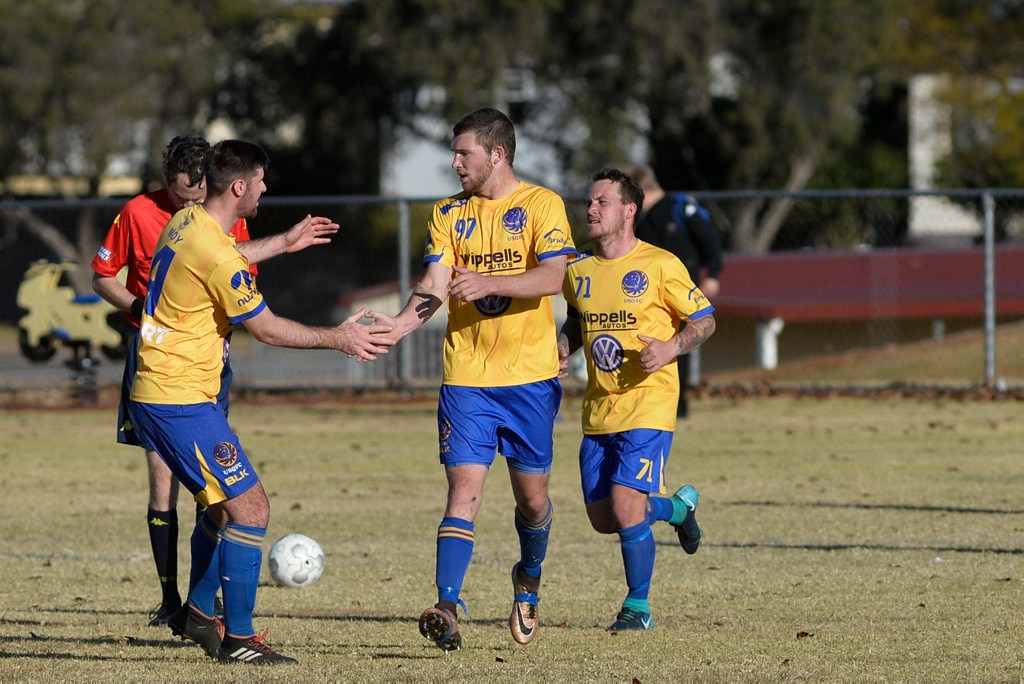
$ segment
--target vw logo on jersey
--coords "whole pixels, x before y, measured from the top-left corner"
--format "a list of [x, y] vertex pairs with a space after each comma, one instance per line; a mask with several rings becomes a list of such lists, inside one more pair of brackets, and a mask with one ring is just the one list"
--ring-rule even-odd
[[475, 305], [480, 313], [486, 316], [497, 316], [502, 314], [510, 307], [511, 301], [510, 297], [495, 295], [490, 295], [475, 301]]
[[213, 456], [218, 465], [224, 468], [228, 468], [234, 465], [238, 459], [238, 454], [235, 445], [229, 442], [220, 442], [214, 447]]
[[647, 290], [650, 283], [649, 279], [643, 271], [635, 270], [626, 274], [623, 278], [620, 285], [622, 292], [630, 298], [634, 298], [642, 296]]
[[231, 279], [231, 285], [234, 290], [242, 290], [244, 286], [245, 291], [251, 291], [253, 288], [253, 275], [247, 270], [241, 270], [234, 274]]
[[506, 212], [502, 218], [502, 224], [504, 229], [508, 232], [517, 235], [523, 231], [527, 222], [527, 215], [526, 210], [520, 207], [514, 207]]
[[622, 346], [616, 338], [610, 335], [601, 334], [594, 339], [591, 344], [591, 357], [597, 369], [604, 372], [614, 372], [620, 368], [624, 359], [624, 351]]

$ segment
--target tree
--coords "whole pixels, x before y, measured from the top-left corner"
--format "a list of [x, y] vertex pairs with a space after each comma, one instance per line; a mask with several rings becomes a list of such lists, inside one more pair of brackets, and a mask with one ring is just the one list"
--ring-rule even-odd
[[[172, 135], [204, 128], [203, 106], [216, 84], [216, 65], [225, 61], [219, 45], [206, 27], [216, 16], [217, 2], [156, 0], [145, 3], [124, 3], [117, 0], [92, 0], [88, 2], [0, 0], [0, 178], [8, 195], [12, 176], [33, 175], [80, 181], [68, 184], [52, 183], [56, 193], [95, 198], [103, 175], [113, 161], [120, 161], [126, 172], [143, 178], [143, 186], [163, 182], [160, 169], [161, 151]], [[62, 233], [35, 216], [8, 212], [7, 223], [41, 236], [57, 255], [88, 263], [106, 226], [97, 226], [91, 208], [80, 213], [74, 238], [61, 240]], [[78, 269], [76, 287], [88, 291], [88, 269]]]
[[902, 6], [899, 18], [902, 39], [894, 53], [894, 66], [906, 74], [919, 73], [942, 74], [946, 84], [936, 95], [950, 113], [951, 145], [949, 155], [938, 165], [937, 183], [950, 187], [1019, 187], [1024, 185], [1024, 121], [1020, 113], [1024, 107], [1024, 74], [1021, 70], [1024, 50], [1020, 37], [1024, 29], [1024, 4], [1018, 0], [927, 0]]
[[403, 89], [401, 75], [386, 72], [388, 61], [373, 36], [374, 28], [367, 15], [372, 4], [348, 3], [337, 8], [309, 7], [289, 10], [279, 7], [272, 17], [270, 10], [246, 32], [235, 31], [230, 47], [234, 65], [221, 82], [213, 116], [230, 122], [238, 135], [260, 142], [269, 151], [272, 161], [269, 172], [276, 192], [284, 194], [371, 194], [377, 192], [382, 146], [382, 123], [391, 114], [393, 94]]
[[[682, 182], [699, 189], [715, 178], [717, 188], [799, 190], [811, 185], [831, 150], [848, 147], [862, 129], [864, 108], [869, 101], [879, 58], [878, 45], [883, 33], [881, 2], [836, 0], [771, 3], [755, 0], [736, 0], [709, 4], [703, 18], [719, 27], [700, 47], [702, 53], [688, 63], [703, 66], [703, 76], [693, 82], [694, 95], [680, 88], [651, 88], [655, 165], [667, 183]], [[766, 252], [772, 247], [794, 203], [788, 197], [772, 200], [752, 199], [741, 202], [735, 212], [726, 217], [733, 251]], [[665, 64], [662, 80], [671, 79], [672, 71], [686, 65]]]
[[[477, 105], [503, 103], [519, 114], [521, 131], [548, 143], [573, 182], [582, 186], [590, 173], [608, 163], [624, 163], [636, 156], [636, 140], [647, 139], [655, 167], [669, 188], [685, 182], [688, 188], [800, 190], [808, 185], [829, 150], [852, 142], [860, 129], [861, 114], [881, 58], [878, 49], [883, 33], [883, 0], [795, 0], [781, 4], [751, 0], [698, 0], [682, 3], [671, 0], [501, 0], [484, 6], [450, 0], [381, 0], [366, 4], [367, 16], [391, 65], [386, 71], [413, 87], [429, 84], [443, 88], [445, 97], [432, 107], [446, 122]], [[769, 250], [792, 203], [785, 198], [774, 201], [748, 200], [728, 219], [734, 250], [759, 252]], [[536, 98], [519, 104], [507, 98], [506, 76], [526, 70], [536, 84]], [[399, 92], [393, 100], [392, 115], [400, 125], [409, 124], [423, 107], [410, 92]]]

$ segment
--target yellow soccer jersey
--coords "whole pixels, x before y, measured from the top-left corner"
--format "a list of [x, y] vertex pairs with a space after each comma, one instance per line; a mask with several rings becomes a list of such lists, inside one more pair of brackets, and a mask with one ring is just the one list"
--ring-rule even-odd
[[[514, 192], [500, 200], [488, 200], [463, 193], [436, 203], [429, 225], [424, 263], [436, 261], [448, 267], [461, 266], [486, 275], [514, 275], [536, 266], [542, 260], [562, 255], [573, 256], [575, 252], [563, 201], [555, 192], [536, 185], [521, 182]], [[494, 296], [471, 302], [448, 300], [448, 324], [444, 350], [444, 383], [480, 387], [519, 385], [554, 378], [559, 370], [554, 319], [550, 297], [523, 299]]]
[[670, 363], [653, 374], [646, 374], [640, 369], [639, 356], [644, 345], [637, 337], [641, 334], [667, 341], [677, 333], [683, 320], [695, 320], [712, 313], [714, 309], [704, 295], [694, 284], [682, 263], [671, 253], [639, 240], [631, 252], [617, 259], [608, 260], [587, 254], [569, 264], [564, 289], [567, 305], [576, 311], [581, 327], [584, 353], [587, 361], [588, 383], [583, 403], [582, 424], [584, 434], [606, 434], [641, 428], [674, 431], [679, 390], [677, 363]]
[[149, 288], [140, 329], [139, 365], [131, 393], [132, 401], [159, 404], [194, 404], [215, 401], [220, 389], [222, 368], [227, 356], [230, 335], [234, 325], [259, 313], [266, 306], [247, 261], [236, 248], [234, 237], [227, 235], [200, 204], [178, 211], [164, 229], [156, 246], [149, 275]]

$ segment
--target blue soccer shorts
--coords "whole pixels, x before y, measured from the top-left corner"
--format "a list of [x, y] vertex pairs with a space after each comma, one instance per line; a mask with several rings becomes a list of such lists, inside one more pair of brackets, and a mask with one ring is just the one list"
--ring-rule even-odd
[[557, 378], [523, 385], [496, 387], [475, 387], [442, 385], [439, 396], [438, 413], [440, 461], [446, 468], [477, 463], [489, 467], [498, 453], [505, 457], [510, 469], [527, 473], [542, 474], [550, 471], [553, 459], [553, 432], [554, 422], [561, 400], [562, 390]]
[[[130, 402], [131, 389], [138, 366], [138, 355], [140, 340], [138, 329], [130, 337], [122, 380], [121, 392], [118, 410], [118, 423], [117, 442], [121, 444], [140, 446], [148, 450], [156, 450], [150, 445], [142, 442], [131, 421], [128, 407]], [[230, 364], [226, 360], [221, 375], [221, 385], [216, 404], [221, 408], [226, 418], [229, 410], [230, 390], [233, 374]]]
[[161, 405], [131, 401], [129, 407], [130, 415], [142, 442], [152, 444], [177, 478], [193, 495], [198, 503], [207, 506], [237, 497], [257, 484], [259, 479], [239, 440], [230, 427], [222, 409], [214, 403], [183, 405]]
[[650, 494], [665, 494], [664, 471], [673, 442], [673, 433], [669, 431], [646, 429], [634, 429], [615, 433], [595, 435], [584, 435], [580, 446], [579, 459], [584, 502], [588, 504], [610, 496], [612, 483]]

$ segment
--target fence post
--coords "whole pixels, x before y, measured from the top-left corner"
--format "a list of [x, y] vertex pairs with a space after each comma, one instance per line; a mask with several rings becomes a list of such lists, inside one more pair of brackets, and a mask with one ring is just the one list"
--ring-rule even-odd
[[[402, 308], [408, 300], [410, 295], [409, 286], [411, 276], [409, 263], [410, 259], [410, 213], [408, 201], [400, 198], [397, 202], [398, 216], [398, 280], [398, 311]], [[411, 381], [413, 370], [413, 347], [407, 343], [403, 345], [398, 345], [399, 362], [398, 366], [399, 378], [399, 386], [408, 387]]]
[[984, 221], [984, 338], [985, 382], [988, 387], [993, 387], [995, 383], [995, 266], [994, 251], [995, 236], [994, 213], [994, 199], [992, 193], [987, 191], [983, 193]]

